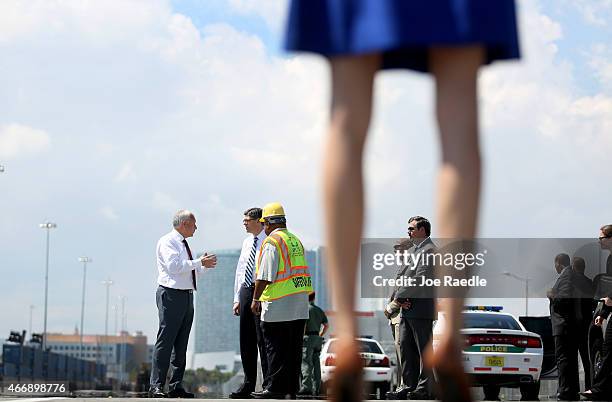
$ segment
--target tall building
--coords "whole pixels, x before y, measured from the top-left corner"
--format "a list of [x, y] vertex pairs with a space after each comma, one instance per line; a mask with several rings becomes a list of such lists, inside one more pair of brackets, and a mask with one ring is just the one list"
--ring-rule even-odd
[[217, 266], [198, 278], [196, 298], [194, 354], [232, 351], [239, 353], [239, 319], [232, 314], [233, 295], [235, 271], [241, 250], [235, 250], [222, 250], [214, 252], [217, 257]]
[[319, 247], [314, 249], [306, 251], [306, 256], [312, 280], [312, 287], [316, 294], [316, 299], [315, 303], [321, 308], [326, 311], [331, 309], [331, 300], [328, 293], [327, 280], [325, 269], [325, 251], [324, 247]]

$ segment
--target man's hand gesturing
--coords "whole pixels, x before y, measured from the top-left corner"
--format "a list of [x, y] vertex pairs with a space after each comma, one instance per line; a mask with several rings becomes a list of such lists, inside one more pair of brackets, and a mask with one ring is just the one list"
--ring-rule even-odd
[[206, 268], [211, 268], [215, 267], [217, 262], [217, 258], [216, 255], [212, 254], [204, 253], [200, 260], [201, 260], [202, 265]]

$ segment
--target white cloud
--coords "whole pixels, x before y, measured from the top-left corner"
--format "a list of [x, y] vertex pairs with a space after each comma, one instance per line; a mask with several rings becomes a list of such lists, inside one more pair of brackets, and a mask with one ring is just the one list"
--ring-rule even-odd
[[[519, 63], [492, 68], [483, 74], [482, 88], [485, 100], [484, 107], [485, 128], [493, 130], [497, 128], [513, 128], [519, 136], [527, 137], [534, 134], [539, 134], [556, 139], [557, 144], [576, 144], [588, 133], [591, 139], [605, 148], [610, 146], [605, 129], [610, 124], [605, 112], [611, 99], [603, 93], [590, 97], [580, 96], [574, 76], [575, 65], [559, 58], [557, 44], [563, 37], [562, 29], [559, 23], [542, 14], [534, 2], [521, 2], [522, 9], [521, 22], [523, 60]], [[598, 152], [599, 147], [587, 147], [584, 152], [592, 155]], [[589, 160], [589, 164], [600, 162]], [[537, 29], [538, 35], [533, 34]]]
[[48, 149], [50, 142], [49, 135], [43, 130], [37, 129], [24, 125], [15, 123], [0, 126], [0, 158], [7, 159], [16, 159], [24, 156], [35, 155]]
[[115, 181], [118, 182], [132, 181], [136, 179], [137, 177], [132, 162], [127, 162], [125, 163], [124, 163], [115, 177]]
[[[19, 40], [31, 40], [36, 41], [45, 36], [50, 39], [58, 36], [78, 41], [83, 40], [91, 45], [106, 46], [114, 42], [121, 42], [125, 40], [131, 40], [135, 43], [145, 43], [145, 36], [139, 39], [137, 34], [159, 29], [160, 23], [163, 27], [164, 20], [170, 12], [168, 2], [164, 0], [144, 0], [124, 1], [110, 0], [101, 2], [60, 0], [56, 1], [38, 0], [25, 1], [19, 0], [3, 0], [0, 5], [0, 43], [9, 43]], [[74, 31], [80, 33], [78, 38], [73, 36]]]
[[115, 147], [113, 144], [101, 142], [99, 142], [94, 145], [95, 152], [101, 155], [107, 155], [111, 154], [115, 151]]
[[289, 2], [286, 0], [228, 0], [229, 6], [236, 12], [242, 14], [253, 14], [263, 18], [266, 22], [276, 33], [280, 33], [280, 27], [282, 27], [284, 23], [284, 19]]
[[119, 217], [113, 208], [109, 206], [105, 206], [100, 209], [100, 212], [102, 216], [106, 219], [110, 221], [116, 221], [120, 218]]
[[608, 92], [612, 92], [612, 46], [601, 43], [592, 46], [591, 50], [588, 57], [590, 57], [589, 65], [593, 70], [600, 83], [606, 88]]
[[152, 203], [153, 203], [153, 207], [162, 211], [172, 214], [180, 209], [185, 208], [183, 205], [172, 196], [166, 193], [160, 191], [154, 192]]
[[592, 25], [602, 27], [608, 25], [612, 16], [612, 0], [571, 0], [570, 3], [582, 16], [586, 22]]

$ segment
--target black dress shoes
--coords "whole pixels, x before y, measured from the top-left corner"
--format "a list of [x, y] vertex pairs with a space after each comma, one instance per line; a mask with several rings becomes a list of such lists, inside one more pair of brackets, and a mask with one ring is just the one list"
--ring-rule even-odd
[[269, 390], [262, 390], [264, 391], [250, 393], [256, 399], [286, 399], [286, 394], [282, 393], [273, 392]]
[[238, 390], [240, 391], [236, 391], [229, 394], [229, 398], [232, 399], [252, 399], [253, 397], [251, 394], [253, 393], [249, 391]]
[[408, 394], [409, 396], [410, 390], [407, 388], [403, 388], [395, 391], [390, 391], [385, 394], [386, 399], [395, 400], [404, 400], [408, 399]]
[[408, 393], [407, 398], [407, 399], [412, 400], [433, 400], [432, 396], [426, 392], [420, 391], [413, 391]]
[[195, 397], [196, 396], [192, 393], [188, 392], [181, 388], [178, 388], [171, 391], [169, 391], [168, 396], [170, 398], [178, 398], [191, 399]]
[[148, 396], [151, 398], [165, 398], [168, 396], [162, 391], [164, 390], [160, 387], [150, 387], [149, 391], [148, 392]]
[[612, 396], [608, 395], [607, 396], [602, 393], [598, 392], [580, 392], [580, 395], [589, 401], [608, 401], [612, 400]]

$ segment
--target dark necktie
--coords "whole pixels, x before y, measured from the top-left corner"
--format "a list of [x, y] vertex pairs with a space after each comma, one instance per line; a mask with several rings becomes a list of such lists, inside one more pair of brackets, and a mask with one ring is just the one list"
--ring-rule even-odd
[[245, 269], [245, 278], [244, 280], [245, 286], [249, 287], [253, 285], [253, 270], [255, 263], [255, 259], [256, 251], [257, 247], [258, 237], [255, 236], [247, 265]]
[[[193, 260], [193, 257], [191, 251], [187, 242], [186, 239], [183, 239], [182, 241], [186, 248], [187, 253], [190, 260]], [[191, 270], [192, 281], [194, 289], [195, 290], [197, 290], [195, 270]]]

